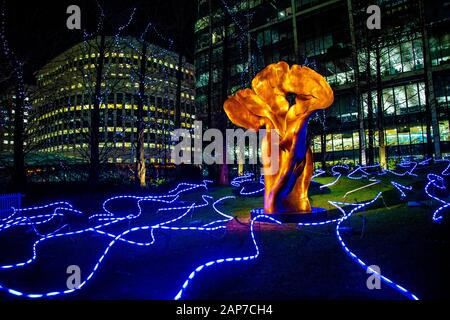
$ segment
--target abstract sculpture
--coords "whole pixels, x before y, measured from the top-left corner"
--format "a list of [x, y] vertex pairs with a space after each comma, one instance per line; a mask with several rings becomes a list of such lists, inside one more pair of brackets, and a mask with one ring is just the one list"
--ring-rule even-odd
[[[268, 66], [256, 75], [252, 82], [252, 89], [243, 89], [227, 99], [224, 104], [225, 111], [231, 121], [238, 126], [257, 131], [262, 128], [266, 129], [266, 135], [262, 144], [263, 169], [265, 182], [264, 210], [266, 214], [291, 213], [308, 213], [312, 211], [308, 196], [308, 191], [313, 171], [313, 158], [311, 149], [307, 140], [307, 126], [309, 119], [314, 112], [330, 107], [334, 99], [333, 92], [326, 80], [318, 73], [307, 67], [294, 65], [290, 68], [286, 62], [279, 62]], [[279, 134], [278, 162], [278, 172], [268, 172], [267, 163], [272, 151], [270, 141], [272, 134]], [[291, 107], [286, 96], [291, 93], [295, 95], [295, 103]]]

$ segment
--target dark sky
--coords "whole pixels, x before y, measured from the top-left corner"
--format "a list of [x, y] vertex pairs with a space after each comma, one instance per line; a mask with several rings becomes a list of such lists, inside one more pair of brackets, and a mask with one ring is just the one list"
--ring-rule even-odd
[[[98, 20], [99, 12], [96, 0], [42, 0], [32, 3], [28, 1], [12, 0], [0, 0], [0, 4], [5, 1], [6, 5], [6, 32], [12, 48], [18, 56], [26, 62], [26, 73], [28, 82], [32, 81], [32, 73], [64, 50], [81, 41], [82, 33], [77, 30], [67, 30], [66, 21], [69, 15], [65, 13], [68, 6], [74, 4], [81, 7], [82, 27], [90, 31], [94, 30]], [[107, 33], [113, 34], [117, 28], [125, 23], [129, 18], [133, 8], [137, 9], [132, 24], [124, 31], [124, 35], [140, 35], [150, 21], [157, 29], [162, 35], [170, 38], [174, 41], [174, 45], [186, 55], [189, 61], [193, 61], [194, 41], [194, 28], [197, 0], [123, 0], [119, 1], [99, 0], [98, 2], [104, 10], [106, 17]], [[167, 41], [158, 39], [156, 33], [152, 32], [146, 40], [167, 47]]]

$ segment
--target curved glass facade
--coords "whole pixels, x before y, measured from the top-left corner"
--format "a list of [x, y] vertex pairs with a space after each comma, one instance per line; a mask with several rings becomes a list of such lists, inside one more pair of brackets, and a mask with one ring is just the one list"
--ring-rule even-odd
[[[177, 114], [176, 105], [177, 83], [177, 71], [181, 70], [181, 101], [179, 113], [180, 120], [179, 127], [191, 129], [196, 116], [194, 98], [194, 79], [193, 66], [183, 59], [180, 68], [178, 55], [154, 45], [148, 44], [145, 57], [142, 53], [142, 45], [133, 38], [124, 38], [106, 37], [101, 82], [99, 142], [101, 161], [112, 163], [131, 163], [135, 161], [136, 138], [137, 132], [136, 121], [137, 117], [139, 88], [140, 81], [144, 84], [143, 98], [145, 150], [146, 160], [151, 163], [166, 163], [170, 161], [170, 134], [175, 127]], [[78, 158], [82, 161], [88, 158], [90, 124], [97, 81], [100, 52], [98, 38], [79, 44], [58, 56], [36, 73], [37, 80], [38, 96], [34, 101], [36, 129], [35, 138], [41, 152], [56, 152]], [[141, 70], [142, 59], [146, 59], [145, 74]]]

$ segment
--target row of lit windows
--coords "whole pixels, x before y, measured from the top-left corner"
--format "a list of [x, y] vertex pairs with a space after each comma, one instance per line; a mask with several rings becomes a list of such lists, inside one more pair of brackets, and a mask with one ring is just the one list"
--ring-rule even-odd
[[[426, 130], [424, 126], [416, 126], [412, 125], [399, 128], [390, 128], [385, 130], [385, 146], [409, 145], [426, 143], [427, 141]], [[354, 132], [328, 134], [325, 136], [326, 142], [326, 152], [331, 152], [351, 150], [359, 150], [359, 131], [352, 131]], [[449, 121], [439, 121], [440, 139], [442, 142], [446, 141], [450, 141], [449, 125]], [[313, 139], [313, 150], [316, 154], [322, 152], [321, 136], [315, 136]], [[378, 131], [374, 130], [373, 137], [374, 145], [376, 148], [379, 144], [378, 137]], [[368, 129], [365, 132], [366, 146], [368, 139]]]
[[[423, 82], [419, 82], [395, 87], [384, 88], [382, 92], [382, 105], [385, 116], [398, 116], [417, 113], [424, 111], [426, 102], [425, 91], [425, 86]], [[333, 104], [327, 111], [327, 117], [333, 120], [340, 120], [342, 123], [356, 121], [358, 120], [358, 112], [355, 99], [350, 95], [337, 95]], [[361, 102], [363, 106], [364, 114], [364, 118], [368, 119], [368, 94], [364, 92], [361, 96]], [[377, 104], [377, 95], [376, 91], [371, 91], [372, 109], [375, 120], [378, 109]], [[340, 122], [335, 122], [334, 125], [338, 124]]]
[[432, 65], [436, 66], [439, 65], [450, 63], [450, 34], [448, 33], [439, 36], [435, 36], [430, 39], [430, 53], [432, 61]]
[[[414, 70], [423, 69], [422, 39], [417, 34], [416, 39], [403, 41], [398, 44], [381, 48], [380, 52], [381, 72], [383, 76], [393, 75]], [[342, 85], [354, 82], [354, 71], [353, 73], [350, 57], [336, 61], [332, 61], [324, 62], [321, 68], [323, 73], [329, 83], [333, 85]], [[300, 50], [303, 56], [310, 58], [326, 53], [326, 50], [334, 43], [330, 33], [316, 38], [302, 41], [300, 44]], [[436, 65], [450, 62], [450, 34], [446, 34], [442, 36], [432, 37], [430, 40], [430, 49], [433, 54], [433, 65]], [[359, 72], [366, 72], [367, 60], [366, 53], [361, 52], [358, 54], [359, 66]], [[275, 44], [278, 38], [272, 39], [269, 34], [275, 30], [267, 30], [260, 34], [262, 39], [266, 39], [267, 45]], [[199, 87], [205, 86], [209, 81], [207, 73], [200, 72], [196, 86]], [[371, 50], [370, 60], [371, 71], [372, 75], [376, 74], [376, 59], [375, 52]], [[278, 48], [274, 45], [272, 53], [277, 53]], [[281, 60], [278, 53], [278, 57], [272, 60]], [[267, 64], [275, 61], [265, 61]]]
[[[79, 128], [75, 129], [67, 129], [55, 131], [36, 137], [37, 141], [53, 138], [60, 136], [65, 136], [69, 135], [85, 133], [89, 133], [89, 128]], [[106, 128], [100, 127], [99, 132], [121, 133], [126, 132], [126, 133], [137, 132], [137, 128], [133, 128], [109, 127]], [[160, 135], [170, 135], [171, 133], [167, 131], [163, 130], [151, 129], [144, 129], [144, 133], [152, 133]], [[180, 127], [187, 128], [193, 128], [192, 124], [182, 122]]]
[[[94, 106], [86, 105], [82, 105], [84, 106], [78, 105], [80, 106], [73, 106], [61, 108], [45, 114], [36, 119], [39, 121], [55, 116], [61, 113], [65, 113], [69, 112], [85, 110], [92, 110]], [[138, 106], [136, 105], [124, 104], [126, 105], [118, 104], [107, 104], [109, 105], [102, 104], [99, 109], [108, 109], [119, 110], [123, 109], [128, 110], [138, 110]], [[161, 113], [165, 112], [164, 109], [153, 107], [155, 106], [143, 106], [143, 111], [157, 111]], [[181, 115], [183, 117], [190, 117], [195, 120], [195, 115], [189, 115], [188, 113], [182, 112]], [[174, 111], [172, 109], [169, 114], [174, 115]]]
[[[40, 109], [48, 108], [52, 106], [61, 105], [74, 106], [92, 103], [93, 97], [93, 93], [85, 92], [84, 95], [80, 91], [78, 95], [61, 96], [59, 99], [52, 96], [48, 97], [42, 96], [33, 100], [33, 104]], [[143, 99], [144, 105], [158, 106], [166, 109], [175, 107], [175, 97], [170, 90], [169, 92], [159, 93], [166, 97], [144, 94]], [[117, 92], [115, 89], [116, 93], [111, 93], [102, 98], [102, 104], [116, 104], [120, 105], [124, 104], [137, 105], [137, 97], [136, 93], [128, 92]], [[181, 92], [181, 98], [183, 98], [180, 105], [184, 108], [192, 105], [189, 100], [194, 100], [194, 96], [185, 92]]]
[[[393, 75], [400, 73], [411, 71], [423, 68], [423, 62], [422, 41], [420, 37], [415, 39], [406, 41], [393, 45], [381, 48], [380, 51], [380, 66], [382, 76]], [[359, 67], [359, 72], [365, 72], [367, 68], [367, 53], [358, 53]], [[376, 58], [375, 51], [370, 51], [370, 67], [372, 75], [376, 74]]]
[[[67, 127], [67, 120], [70, 122], [68, 126], [71, 127], [75, 125], [77, 127], [81, 126], [81, 123], [85, 123], [86, 125], [90, 122], [89, 118], [83, 119], [78, 118], [76, 119], [62, 119], [45, 123], [40, 125], [41, 129], [46, 129], [54, 127]], [[100, 127], [108, 126], [111, 127], [123, 128], [127, 126], [122, 123], [134, 123], [134, 120], [128, 121], [116, 121], [116, 125], [112, 125], [114, 122], [114, 118], [110, 117], [108, 119], [104, 119], [103, 123], [106, 123]], [[171, 120], [158, 118], [148, 117], [143, 117], [144, 123], [152, 122], [152, 125], [159, 124], [174, 125], [174, 122]], [[31, 132], [35, 132], [34, 128], [30, 128]]]
[[[108, 163], [120, 163], [127, 162], [127, 160], [122, 158], [123, 157], [119, 157], [115, 158], [108, 158]], [[151, 157], [146, 161], [153, 164], [158, 163], [163, 163], [163, 159], [161, 158], [155, 158]], [[166, 159], [166, 163], [174, 163], [174, 159]], [[134, 159], [129, 159], [128, 162], [131, 163], [135, 161]]]
[[[58, 89], [59, 92], [71, 91], [79, 89], [88, 88], [95, 88], [95, 82], [89, 82], [84, 84], [79, 82], [79, 83], [66, 86], [63, 86]], [[139, 88], [139, 83], [137, 82], [126, 82], [121, 85], [122, 88], [135, 88], [135, 89]], [[185, 98], [189, 99], [194, 100], [194, 95], [191, 95], [187, 93], [182, 92], [182, 97]], [[155, 81], [163, 82], [167, 85], [169, 85], [169, 81], [166, 80], [153, 78], [152, 80]], [[105, 88], [107, 87], [106, 82], [102, 82], [101, 87]], [[49, 82], [45, 84], [46, 85], [52, 82], [52, 81]], [[121, 77], [120, 75], [119, 73], [119, 77]], [[175, 84], [172, 85], [175, 86]]]
[[[38, 75], [38, 80], [42, 80], [42, 79], [58, 72], [62, 70], [69, 65], [72, 67], [76, 65], [80, 66], [83, 65], [90, 65], [89, 60], [97, 58], [100, 56], [99, 53], [92, 53], [91, 55], [87, 54], [83, 56], [75, 57], [72, 62], [66, 62], [65, 64], [61, 64], [54, 68], [54, 69]], [[140, 58], [138, 55], [134, 55], [122, 53], [118, 53], [114, 52], [113, 53], [105, 52], [105, 58], [119, 58], [119, 64], [129, 65], [137, 65]], [[156, 64], [175, 70], [179, 70], [179, 66], [175, 64], [152, 57], [148, 57], [147, 60]], [[181, 70], [184, 73], [193, 76], [193, 71], [189, 69], [182, 67]], [[124, 61], [121, 59], [127, 59]]]
[[[426, 103], [425, 88], [425, 84], [422, 82], [418, 83], [410, 84], [409, 85], [383, 89], [382, 96], [383, 110], [385, 115], [388, 116], [396, 114], [397, 115], [416, 113], [424, 110], [424, 107]], [[362, 99], [364, 107], [364, 115], [367, 119], [368, 113], [368, 101], [367, 93], [362, 95]], [[377, 109], [377, 101], [376, 92], [372, 91], [372, 105], [375, 113]]]
[[[47, 152], [66, 151], [76, 150], [82, 148], [89, 148], [89, 144], [84, 143], [82, 144], [76, 144], [70, 145], [66, 144], [44, 148], [39, 151], [43, 152]], [[99, 148], [122, 148], [129, 149], [134, 145], [130, 142], [111, 142], [107, 143], [99, 143]], [[162, 144], [148, 143], [144, 143], [144, 147], [148, 149], [154, 149], [159, 150], [164, 149], [164, 145]], [[168, 150], [170, 150], [169, 146], [166, 146]]]
[[[84, 70], [92, 69], [92, 71], [83, 72], [79, 74], [75, 73], [79, 70], [75, 67], [71, 69], [66, 73], [62, 73], [50, 78], [45, 78], [45, 80], [38, 80], [38, 85], [41, 87], [45, 87], [57, 83], [59, 84], [67, 82], [68, 77], [75, 79], [79, 79], [82, 78], [85, 84], [80, 83], [60, 88], [64, 90], [94, 87], [95, 85], [93, 80], [91, 84], [87, 80], [95, 78], [95, 64], [90, 64], [83, 67]], [[137, 83], [126, 82], [124, 81], [137, 78], [138, 66], [134, 67], [136, 70], [134, 76], [131, 71], [125, 70], [125, 68], [130, 69], [132, 66], [128, 64], [121, 64], [117, 65], [111, 65], [105, 72], [105, 78], [116, 78], [123, 81], [123, 86], [129, 88], [133, 87], [138, 88]], [[161, 74], [160, 78], [149, 78], [150, 81], [157, 81], [166, 83], [167, 85], [172, 84], [174, 87], [176, 84], [173, 80], [169, 81], [165, 74]], [[103, 81], [102, 87], [106, 86]]]
[[[77, 133], [81, 133], [81, 125], [88, 126], [89, 124], [89, 120], [75, 120], [74, 122], [72, 118], [68, 124], [66, 120], [61, 120], [54, 122], [44, 124], [40, 124], [39, 127], [34, 127], [29, 129], [30, 133], [46, 131], [46, 132], [53, 131], [60, 131], [64, 128], [76, 128], [74, 132], [70, 132], [67, 134]], [[109, 132], [131, 132], [132, 130], [136, 130], [136, 128], [131, 128], [127, 127], [127, 122], [129, 125], [133, 125], [133, 121], [125, 121], [125, 125], [123, 121], [114, 123], [113, 119], [102, 122], [105, 124], [100, 126], [99, 131], [102, 132], [104, 131]], [[173, 128], [174, 122], [170, 120], [166, 119], [160, 119], [144, 117], [144, 123], [152, 122], [152, 127], [162, 127]], [[192, 123], [186, 122], [181, 122], [180, 124], [181, 128], [191, 128], [193, 127]], [[103, 128], [107, 125], [106, 130]], [[87, 131], [87, 128], [82, 129]]]
[[[85, 83], [90, 79], [95, 79], [95, 64], [90, 65], [86, 65], [82, 68], [85, 70], [92, 69], [88, 72], [83, 72], [79, 74], [76, 73], [78, 69], [75, 67], [67, 71], [67, 73], [55, 75], [54, 77], [50, 78], [45, 78], [45, 80], [38, 80], [38, 85], [41, 87], [45, 87], [50, 85], [54, 83], [64, 83], [68, 81], [64, 80], [69, 78], [77, 79], [82, 78]], [[124, 69], [129, 69], [133, 66], [126, 64], [121, 64], [117, 65], [111, 65], [104, 73], [106, 78], [117, 78], [123, 80], [130, 80], [137, 77], [137, 72], [138, 66], [134, 67], [135, 73]], [[168, 81], [165, 73], [160, 75], [161, 78], [148, 78], [149, 81], [158, 81], [163, 82], [163, 81], [167, 84], [171, 84], [175, 86], [177, 84], [172, 80]], [[83, 86], [80, 82], [76, 86], [72, 84], [71, 88], [72, 90], [76, 88], [82, 88]], [[91, 84], [87, 83], [83, 87], [89, 88], [90, 86], [94, 87], [94, 83]], [[132, 87], [131, 83], [127, 82], [124, 86], [128, 87]], [[67, 86], [64, 90], [69, 90]], [[105, 86], [103, 82], [101, 86]], [[148, 73], [153, 73], [153, 70]], [[136, 84], [133, 85], [137, 88]], [[189, 80], [193, 80], [193, 78]], [[165, 81], [162, 79], [166, 79]], [[59, 79], [64, 78], [61, 80]]]

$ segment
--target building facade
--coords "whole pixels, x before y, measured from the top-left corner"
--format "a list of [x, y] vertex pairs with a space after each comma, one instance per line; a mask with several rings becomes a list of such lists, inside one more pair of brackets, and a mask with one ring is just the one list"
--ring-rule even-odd
[[[0, 96], [0, 155], [8, 156], [12, 156], [14, 145], [15, 123], [16, 101], [16, 94], [14, 89], [7, 89]], [[29, 142], [29, 132], [31, 129], [29, 124], [30, 118], [33, 112], [32, 109], [31, 98], [34, 94], [36, 87], [27, 85], [25, 88], [25, 103], [23, 112], [24, 130], [23, 134], [24, 142], [24, 147], [25, 151]]]
[[[146, 160], [150, 163], [165, 164], [170, 162], [171, 138], [170, 133], [177, 127], [191, 129], [195, 120], [194, 85], [195, 84], [193, 66], [177, 54], [154, 45], [142, 43], [133, 38], [106, 37], [102, 45], [100, 39], [94, 39], [79, 44], [56, 57], [36, 73], [38, 93], [33, 102], [35, 110], [33, 120], [36, 124], [35, 138], [41, 153], [56, 153], [76, 158], [83, 162], [89, 158], [91, 111], [98, 92], [100, 95], [100, 108], [99, 144], [101, 161], [111, 163], [135, 163], [137, 135], [138, 97], [143, 93], [144, 148]], [[180, 99], [177, 109], [177, 99], [178, 91]]]
[[[388, 161], [398, 161], [403, 158], [421, 158], [431, 154], [437, 157], [448, 156], [450, 152], [449, 114], [450, 88], [450, 1], [388, 0], [375, 2], [354, 0], [246, 0], [242, 1], [226, 0], [198, 0], [198, 17], [195, 28], [196, 40], [195, 66], [196, 70], [196, 96], [197, 108], [203, 108], [205, 116], [202, 120], [214, 127], [219, 125], [213, 119], [224, 119], [223, 104], [227, 96], [242, 88], [250, 86], [250, 82], [256, 73], [269, 64], [283, 60], [289, 63], [309, 66], [323, 75], [334, 89], [335, 103], [327, 111], [318, 113], [310, 122], [310, 133], [316, 165], [330, 165], [344, 162], [353, 164], [377, 162], [384, 158]], [[369, 16], [366, 9], [377, 2], [381, 10], [381, 30], [370, 30], [366, 23]]]

